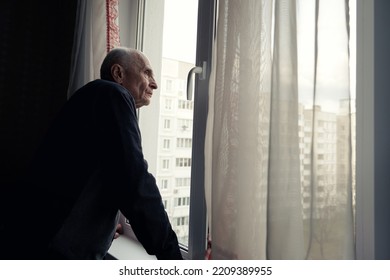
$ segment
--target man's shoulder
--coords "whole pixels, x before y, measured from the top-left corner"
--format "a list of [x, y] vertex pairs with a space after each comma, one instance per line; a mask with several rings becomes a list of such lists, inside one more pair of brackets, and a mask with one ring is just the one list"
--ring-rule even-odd
[[131, 95], [128, 90], [119, 84], [115, 82], [110, 81], [106, 80], [98, 79], [88, 83], [76, 91], [72, 97], [73, 98], [77, 98], [77, 95], [80, 99], [83, 96], [87, 98], [110, 98], [118, 96], [121, 96], [121, 99], [124, 99], [131, 103], [134, 103], [133, 97]]
[[110, 81], [106, 80], [98, 79], [88, 83], [79, 90], [92, 91], [116, 92], [127, 93], [128, 95], [128, 92], [124, 87], [119, 84], [115, 82]]

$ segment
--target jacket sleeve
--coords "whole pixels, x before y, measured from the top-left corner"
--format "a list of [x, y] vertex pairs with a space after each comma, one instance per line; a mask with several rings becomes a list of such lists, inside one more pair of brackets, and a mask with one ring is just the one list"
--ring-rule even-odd
[[107, 104], [102, 104], [106, 109], [105, 113], [101, 115], [103, 145], [108, 147], [103, 154], [103, 159], [105, 166], [105, 179], [110, 186], [115, 189], [116, 196], [114, 199], [119, 203], [118, 207], [129, 221], [136, 236], [149, 254], [154, 255], [159, 259], [182, 259], [176, 235], [172, 228], [162, 202], [161, 196], [154, 177], [148, 171], [148, 167], [142, 152], [140, 132], [138, 127], [135, 104], [133, 99], [125, 89], [118, 86], [110, 92]]

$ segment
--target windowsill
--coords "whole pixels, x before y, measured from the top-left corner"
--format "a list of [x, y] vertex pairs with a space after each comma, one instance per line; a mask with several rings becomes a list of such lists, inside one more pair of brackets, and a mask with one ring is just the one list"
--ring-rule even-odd
[[122, 235], [113, 241], [108, 253], [114, 258], [120, 260], [156, 260], [156, 257], [148, 254], [140, 243], [128, 237]]

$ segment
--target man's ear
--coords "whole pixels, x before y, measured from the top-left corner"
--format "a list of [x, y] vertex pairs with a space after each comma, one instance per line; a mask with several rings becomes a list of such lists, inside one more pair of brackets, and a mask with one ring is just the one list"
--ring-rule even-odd
[[111, 68], [111, 74], [115, 82], [122, 84], [123, 80], [123, 78], [124, 70], [122, 66], [118, 64], [113, 64]]

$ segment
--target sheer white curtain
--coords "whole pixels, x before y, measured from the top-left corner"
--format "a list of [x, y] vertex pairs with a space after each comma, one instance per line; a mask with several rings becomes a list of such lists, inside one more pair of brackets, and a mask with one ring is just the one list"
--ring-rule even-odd
[[68, 98], [79, 88], [88, 82], [100, 77], [100, 66], [108, 50], [119, 45], [118, 9], [118, 0], [79, 0], [78, 5], [76, 19], [74, 41], [72, 56], [70, 79], [68, 90]]
[[218, 0], [216, 35], [210, 89], [209, 112], [206, 137], [206, 193], [212, 242], [212, 259], [341, 259], [354, 257], [354, 234], [352, 196], [352, 162], [351, 113], [349, 83], [349, 48], [348, 1], [336, 0], [317, 1], [311, 0]]

